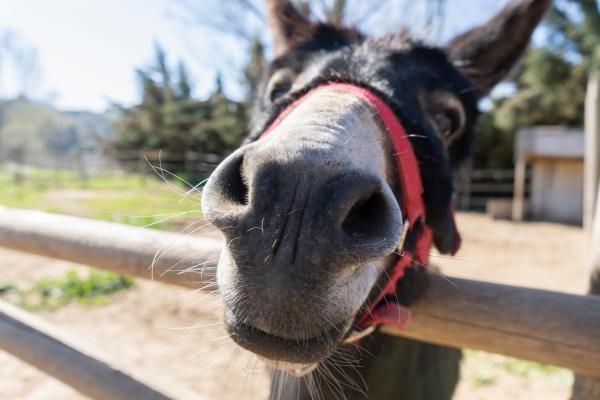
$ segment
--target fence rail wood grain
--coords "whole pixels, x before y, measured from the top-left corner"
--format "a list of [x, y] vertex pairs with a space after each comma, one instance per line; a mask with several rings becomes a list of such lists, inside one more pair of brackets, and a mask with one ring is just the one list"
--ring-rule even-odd
[[476, 349], [558, 366], [600, 377], [600, 296], [583, 296], [455, 278], [449, 278], [456, 286], [451, 285], [442, 277], [432, 276], [431, 286], [425, 297], [411, 307], [413, 319], [405, 332], [400, 332], [387, 325], [381, 329], [387, 333], [453, 347]]
[[[600, 296], [580, 296], [555, 292], [451, 278], [457, 286], [451, 285], [445, 280], [432, 277], [432, 286], [423, 299], [411, 307], [414, 318], [406, 332], [399, 332], [390, 327], [381, 328], [387, 333], [457, 347], [467, 347], [555, 365], [590, 375], [600, 376]], [[214, 266], [219, 254], [221, 241], [197, 237], [190, 237], [109, 223], [22, 210], [6, 209], [0, 212], [0, 246], [85, 264], [143, 278], [151, 278], [149, 267], [158, 249], [168, 244], [168, 255], [154, 265], [154, 279], [189, 287], [199, 287], [214, 281]], [[184, 275], [181, 271], [208, 260], [209, 270]]]
[[139, 377], [134, 377], [119, 367], [75, 341], [67, 335], [34, 316], [4, 302], [0, 302], [0, 348], [58, 379], [91, 399], [100, 400], [112, 399], [117, 400], [145, 399], [149, 400], [200, 399], [199, 395], [188, 392], [179, 385], [163, 383], [159, 389], [155, 384], [146, 383]]
[[221, 240], [189, 235], [175, 234], [119, 224], [29, 210], [12, 209], [0, 207], [0, 246], [29, 253], [78, 263], [112, 271], [121, 274], [159, 281], [194, 288], [199, 288], [214, 281], [214, 271], [220, 252]]

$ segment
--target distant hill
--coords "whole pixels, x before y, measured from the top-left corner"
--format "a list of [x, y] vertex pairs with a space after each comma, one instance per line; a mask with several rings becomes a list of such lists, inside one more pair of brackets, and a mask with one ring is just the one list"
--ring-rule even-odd
[[115, 134], [112, 125], [115, 116], [106, 113], [100, 114], [87, 111], [65, 111], [59, 110], [50, 105], [23, 98], [0, 102], [0, 150], [5, 158], [23, 157], [29, 159], [41, 154], [84, 154], [96, 153], [103, 149], [103, 141], [113, 138]]

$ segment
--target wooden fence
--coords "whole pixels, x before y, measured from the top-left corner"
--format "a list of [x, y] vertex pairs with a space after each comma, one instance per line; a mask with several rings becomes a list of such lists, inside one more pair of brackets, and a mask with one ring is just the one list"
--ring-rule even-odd
[[[182, 155], [174, 155], [162, 154], [157, 151], [120, 151], [118, 152], [100, 152], [77, 154], [64, 154], [42, 153], [19, 157], [10, 157], [6, 155], [0, 158], [0, 171], [4, 170], [4, 178], [0, 174], [0, 179], [9, 179], [17, 183], [32, 183], [39, 188], [59, 188], [77, 183], [82, 187], [87, 187], [87, 182], [96, 177], [103, 177], [127, 174], [134, 175], [144, 182], [147, 177], [159, 175], [161, 169], [178, 173], [186, 173], [200, 180], [209, 175], [223, 159], [225, 155], [201, 153], [189, 151]], [[485, 211], [489, 199], [513, 199], [515, 171], [511, 169], [477, 169], [465, 168], [459, 173], [456, 190], [457, 206], [458, 210]], [[529, 174], [525, 177], [529, 181]]]
[[[515, 169], [476, 169], [464, 168], [459, 173], [457, 178], [456, 193], [456, 202], [458, 210], [473, 211], [486, 211], [489, 199], [504, 199], [511, 202], [514, 194]], [[525, 177], [528, 182], [530, 179], [530, 174], [525, 170]]]
[[78, 343], [67, 334], [49, 325], [40, 319], [4, 302], [0, 302], [0, 348], [61, 381], [83, 394], [93, 399], [129, 400], [133, 399], [156, 400], [183, 399], [202, 399], [199, 395], [191, 393], [177, 385], [164, 382], [160, 387], [140, 377], [135, 377], [109, 361], [105, 360], [103, 356]]
[[[219, 254], [220, 242], [213, 239], [184, 236], [123, 225], [32, 211], [16, 210], [0, 207], [0, 246], [26, 252], [80, 263], [128, 275], [196, 288], [214, 280], [214, 266]], [[0, 348], [58, 379], [92, 399], [103, 400], [110, 399], [120, 400], [143, 399], [156, 400], [179, 399], [203, 399], [199, 395], [188, 392], [179, 385], [165, 383], [160, 387], [130, 373], [74, 340], [67, 334], [31, 315], [10, 305], [0, 301]], [[208, 261], [205, 270], [196, 273], [190, 270], [201, 268], [204, 260]]]
[[137, 176], [142, 181], [149, 176], [160, 175], [162, 170], [188, 174], [202, 179], [210, 174], [223, 159], [224, 155], [188, 151], [184, 154], [171, 155], [157, 151], [130, 151], [108, 152], [97, 151], [88, 153], [53, 153], [45, 152], [26, 155], [0, 156], [0, 169], [5, 173], [0, 178], [9, 179], [15, 183], [32, 183], [41, 188], [47, 187], [58, 188], [77, 181], [81, 187], [85, 187], [91, 178], [128, 174]]
[[[577, 400], [596, 398], [600, 393], [600, 296], [592, 295], [583, 296], [453, 278], [456, 287], [434, 276], [431, 287], [424, 298], [412, 306], [413, 320], [405, 332], [390, 326], [381, 326], [384, 333], [461, 348], [466, 347], [552, 364], [573, 370], [577, 373], [572, 399]], [[220, 242], [213, 239], [191, 237], [110, 223], [22, 210], [0, 208], [0, 246], [88, 265], [128, 275], [196, 288], [211, 287], [220, 250]], [[174, 384], [160, 389], [135, 377], [78, 344], [64, 334], [22, 311], [0, 302], [0, 347], [94, 399], [156, 399], [199, 398]], [[586, 119], [586, 135], [591, 136], [591, 149], [586, 156], [586, 225], [591, 231], [590, 271], [594, 279], [590, 293], [600, 294], [600, 195], [596, 198], [600, 173], [600, 78], [593, 77], [589, 87], [596, 91], [588, 96], [588, 115]], [[596, 203], [596, 211], [589, 205]]]
[[[600, 297], [575, 295], [452, 278], [457, 288], [434, 276], [431, 289], [425, 298], [412, 307], [414, 319], [406, 331], [400, 332], [389, 326], [381, 328], [387, 333], [457, 347], [467, 347], [556, 365], [589, 375], [600, 376]], [[220, 242], [213, 239], [191, 237], [110, 223], [22, 210], [4, 209], [0, 214], [0, 246], [27, 252], [80, 263], [121, 273], [191, 287], [201, 287], [214, 281], [214, 270], [220, 250]]]

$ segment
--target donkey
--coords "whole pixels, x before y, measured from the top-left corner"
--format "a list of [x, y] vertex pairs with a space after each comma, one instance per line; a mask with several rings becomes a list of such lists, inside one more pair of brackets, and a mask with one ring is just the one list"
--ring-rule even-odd
[[224, 234], [225, 242], [217, 272], [219, 289], [225, 305], [224, 323], [233, 342], [263, 358], [273, 370], [272, 399], [450, 399], [458, 380], [460, 350], [380, 334], [375, 327], [383, 321], [403, 327], [410, 318], [409, 306], [428, 288], [427, 254], [433, 244], [442, 254], [455, 253], [461, 243], [453, 217], [453, 170], [470, 155], [474, 141], [474, 127], [478, 114], [477, 103], [509, 72], [527, 46], [532, 33], [552, 0], [514, 0], [489, 21], [460, 35], [442, 47], [431, 47], [412, 39], [405, 33], [370, 39], [356, 29], [309, 21], [286, 0], [268, 2], [269, 19], [274, 35], [276, 57], [267, 67], [255, 104], [249, 134], [243, 146], [226, 158], [211, 176], [203, 191], [202, 206], [206, 217]]

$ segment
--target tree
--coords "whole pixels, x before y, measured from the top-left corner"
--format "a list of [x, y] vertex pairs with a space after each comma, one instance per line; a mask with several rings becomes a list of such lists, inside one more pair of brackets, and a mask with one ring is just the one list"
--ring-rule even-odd
[[[38, 53], [37, 49], [28, 43], [25, 39], [15, 32], [10, 31], [0, 32], [0, 72], [4, 73], [9, 69], [16, 78], [15, 97], [26, 97], [39, 85], [41, 78], [41, 69], [39, 63]], [[8, 93], [2, 93], [0, 88], [0, 95], [6, 97]]]
[[265, 63], [265, 49], [263, 44], [259, 38], [254, 38], [250, 52], [250, 59], [243, 72], [244, 76], [244, 82], [247, 92], [246, 97], [248, 101], [254, 98], [259, 85], [262, 73]]
[[516, 85], [516, 93], [500, 103], [496, 110], [497, 121], [499, 126], [504, 129], [513, 130], [520, 126], [545, 125], [581, 126], [583, 120], [584, 102], [588, 71], [588, 64], [584, 62], [575, 64], [571, 63], [561, 55], [545, 47], [531, 49], [528, 53], [521, 68], [516, 75], [514, 81]]
[[111, 144], [112, 149], [143, 151], [160, 150], [170, 157], [183, 160], [188, 151], [225, 154], [229, 152], [239, 144], [244, 132], [246, 120], [246, 108], [243, 104], [232, 101], [223, 94], [221, 79], [217, 78], [215, 92], [206, 100], [197, 100], [192, 97], [193, 88], [187, 69], [182, 62], [178, 63], [175, 74], [170, 68], [165, 52], [157, 45], [153, 64], [146, 68], [136, 71], [141, 91], [141, 102], [131, 108], [122, 108], [123, 115], [117, 123], [117, 137]]
[[600, 58], [600, 13], [597, 0], [563, 0], [556, 3], [548, 16], [546, 25], [550, 30], [549, 41], [548, 46], [554, 51], [573, 56], [581, 57], [583, 63], [588, 63], [597, 69]]

